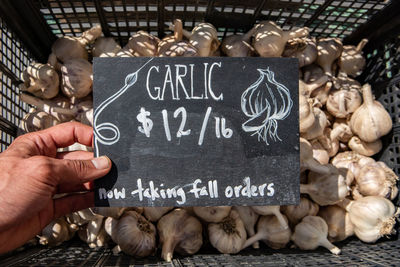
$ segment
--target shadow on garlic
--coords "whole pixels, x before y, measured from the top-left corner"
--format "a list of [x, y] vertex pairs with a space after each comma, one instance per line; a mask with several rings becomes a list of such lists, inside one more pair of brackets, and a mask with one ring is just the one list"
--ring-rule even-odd
[[[236, 206], [231, 209], [236, 210], [244, 224], [246, 231], [248, 239], [249, 238], [255, 235], [255, 227], [259, 216], [251, 207], [247, 206]], [[257, 241], [252, 243], [253, 248], [259, 249], [259, 242]]]
[[319, 216], [324, 219], [328, 226], [328, 240], [332, 242], [338, 242], [344, 240], [348, 237], [354, 235], [354, 227], [350, 219], [348, 212], [342, 208], [336, 205], [332, 205], [326, 206], [320, 208], [318, 215]]
[[[257, 227], [257, 233], [253, 236], [246, 240], [245, 245], [244, 243], [243, 249], [258, 241], [262, 241], [266, 244], [273, 249], [280, 249], [285, 247], [290, 242], [291, 236], [291, 232], [290, 228], [283, 227], [280, 222], [276, 216], [268, 215], [270, 216], [261, 216], [258, 222]], [[287, 218], [283, 214], [283, 218], [287, 221]]]
[[157, 227], [162, 248], [161, 257], [168, 262], [172, 260], [174, 252], [176, 252], [182, 255], [191, 255], [197, 252], [201, 247], [203, 243], [202, 232], [202, 225], [198, 219], [189, 215], [187, 211], [183, 209], [176, 209], [163, 216], [158, 222]]
[[295, 244], [298, 247], [303, 250], [313, 250], [320, 246], [327, 248], [330, 252], [337, 255], [341, 253], [341, 250], [330, 242], [329, 242], [327, 238], [328, 234], [328, 227], [325, 221], [321, 217], [315, 216], [306, 216], [300, 223], [296, 225], [294, 232], [291, 239]]

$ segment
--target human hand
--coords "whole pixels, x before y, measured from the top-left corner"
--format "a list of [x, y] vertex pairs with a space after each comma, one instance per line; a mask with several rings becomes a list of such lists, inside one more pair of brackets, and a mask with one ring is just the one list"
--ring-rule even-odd
[[16, 138], [6, 151], [0, 154], [0, 254], [19, 247], [39, 233], [48, 224], [54, 219], [69, 213], [90, 207], [94, 205], [94, 192], [89, 192], [69, 195], [58, 199], [53, 199], [54, 195], [60, 193], [71, 193], [91, 190], [92, 185], [90, 182], [107, 174], [111, 168], [111, 161], [106, 157], [93, 158], [93, 153], [80, 151], [57, 153], [57, 148], [66, 147], [76, 142], [88, 146], [92, 146], [93, 138], [93, 131], [91, 127], [79, 123], [71, 122], [58, 125], [42, 131], [27, 134]]

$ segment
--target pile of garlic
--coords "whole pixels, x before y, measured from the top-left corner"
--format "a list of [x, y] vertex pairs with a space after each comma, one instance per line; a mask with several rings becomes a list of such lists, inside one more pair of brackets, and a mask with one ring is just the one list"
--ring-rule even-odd
[[[174, 34], [160, 39], [144, 31], [140, 31], [133, 35], [124, 47], [119, 46], [112, 37], [103, 37], [100, 26], [95, 26], [78, 37], [61, 37], [54, 43], [47, 64], [32, 63], [23, 74], [23, 81], [21, 99], [34, 107], [25, 117], [20, 127], [25, 132], [37, 131], [64, 122], [76, 120], [89, 125], [93, 125], [92, 79], [92, 66], [88, 59], [95, 57], [122, 57], [229, 56], [294, 57], [299, 59], [299, 78], [300, 164], [300, 203], [296, 206], [210, 207], [177, 208], [171, 207], [93, 208], [73, 213], [53, 221], [41, 233], [39, 242], [44, 245], [58, 245], [73, 237], [75, 233], [92, 248], [114, 243], [114, 253], [122, 252], [138, 257], [144, 257], [154, 254], [161, 246], [161, 256], [169, 262], [176, 253], [183, 255], [195, 254], [203, 246], [211, 245], [222, 253], [237, 253], [249, 246], [260, 248], [259, 241], [274, 249], [286, 247], [291, 242], [300, 249], [310, 250], [322, 245], [336, 255], [341, 250], [332, 244], [353, 235], [365, 242], [374, 242], [379, 238], [393, 233], [397, 210], [391, 201], [397, 196], [397, 175], [384, 163], [370, 158], [381, 150], [382, 144], [380, 138], [390, 132], [392, 125], [390, 116], [379, 102], [375, 101], [369, 84], [361, 85], [354, 79], [363, 69], [365, 61], [361, 51], [367, 41], [363, 39], [358, 46], [344, 46], [340, 40], [335, 38], [310, 39], [308, 27], [285, 32], [272, 21], [261, 21], [245, 34], [228, 36], [220, 44], [215, 27], [208, 23], [200, 23], [190, 32], [183, 29], [181, 20], [177, 20], [170, 27]], [[72, 150], [92, 149], [76, 145], [65, 149]]]

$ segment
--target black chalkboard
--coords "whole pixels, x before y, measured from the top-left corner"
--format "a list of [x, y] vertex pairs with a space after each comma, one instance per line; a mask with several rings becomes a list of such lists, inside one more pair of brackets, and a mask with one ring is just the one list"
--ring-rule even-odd
[[199, 206], [228, 205], [285, 205], [298, 203], [299, 197], [298, 59], [280, 58], [94, 58], [94, 117], [95, 155], [108, 155], [114, 163], [110, 175], [95, 181], [95, 205], [100, 206]]

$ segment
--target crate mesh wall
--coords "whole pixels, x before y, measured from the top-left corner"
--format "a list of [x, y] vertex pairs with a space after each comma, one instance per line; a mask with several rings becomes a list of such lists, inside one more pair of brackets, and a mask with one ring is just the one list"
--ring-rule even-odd
[[[338, 37], [342, 38], [352, 33], [357, 27], [366, 22], [378, 11], [387, 5], [391, 1], [372, 1], [358, 0], [354, 1], [310, 0], [268, 0], [264, 1], [256, 0], [241, 1], [237, 0], [220, 1], [192, 0], [148, 0], [134, 0], [114, 1], [110, 0], [88, 1], [66, 0], [49, 0], [45, 1], [38, 1], [40, 10], [53, 32], [56, 36], [70, 35], [75, 36], [97, 23], [101, 23], [99, 16], [104, 18], [109, 35], [115, 37], [121, 44], [125, 44], [131, 35], [139, 30], [144, 30], [156, 35], [161, 32], [171, 33], [168, 27], [176, 17], [182, 20], [185, 28], [190, 29], [202, 21], [212, 12], [217, 12], [231, 14], [236, 14], [255, 23], [264, 20], [272, 20], [286, 30], [296, 27], [308, 26], [311, 30], [311, 35], [322, 37]], [[218, 34], [221, 38], [232, 33], [243, 32], [244, 28], [218, 27]]]
[[[13, 125], [19, 125], [20, 120], [28, 110], [28, 106], [20, 100], [18, 96], [19, 92], [18, 86], [23, 71], [32, 60], [32, 57], [20, 42], [18, 38], [12, 33], [2, 19], [0, 17], [0, 31], [1, 41], [0, 58], [1, 58], [0, 65], [0, 102], [0, 117], [2, 117], [4, 122]], [[5, 150], [7, 147], [14, 139], [10, 134], [0, 130], [1, 140], [1, 151]]]

